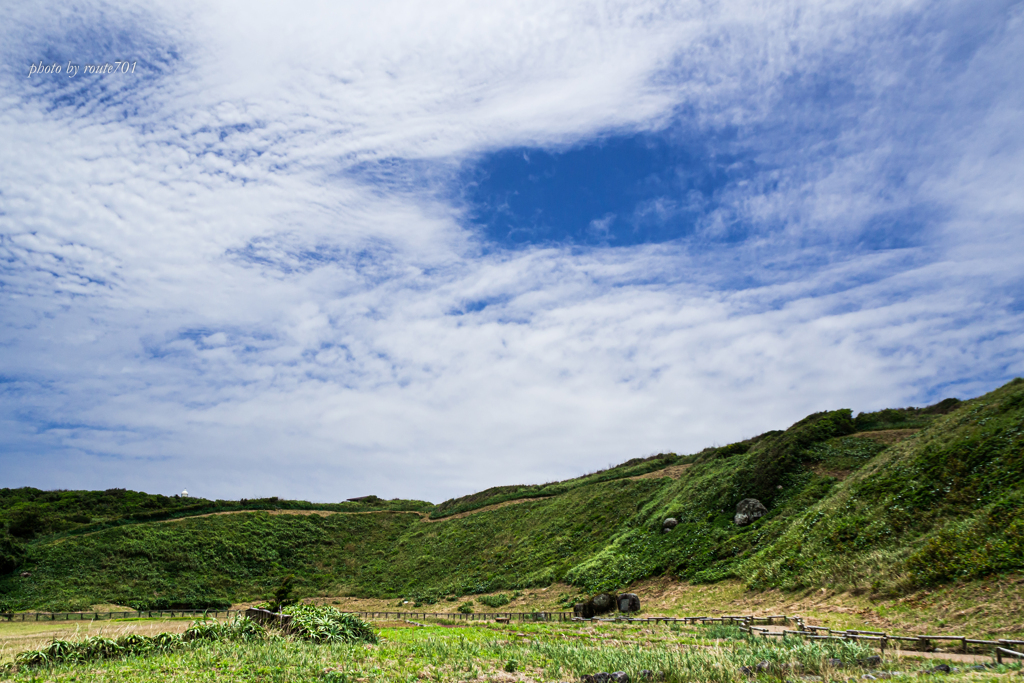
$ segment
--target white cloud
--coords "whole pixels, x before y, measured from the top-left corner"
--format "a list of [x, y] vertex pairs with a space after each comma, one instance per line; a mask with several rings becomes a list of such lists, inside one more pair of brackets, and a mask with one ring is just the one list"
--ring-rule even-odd
[[[372, 492], [437, 500], [494, 484], [550, 480], [661, 450], [691, 451], [785, 426], [811, 411], [839, 407], [870, 409], [982, 392], [1024, 370], [1021, 289], [1019, 78], [1002, 72], [1020, 53], [1019, 14], [994, 12], [996, 29], [947, 81], [930, 75], [926, 64], [943, 56], [942, 30], [921, 34], [925, 45], [901, 66], [902, 26], [922, 10], [920, 4], [811, 3], [791, 7], [519, 2], [479, 5], [391, 3], [289, 7], [230, 3], [103, 11], [106, 22], [140, 31], [131, 45], [149, 55], [182, 54], [159, 74], [68, 104], [65, 85], [14, 82], [0, 104], [0, 272], [3, 283], [0, 373], [5, 485], [132, 487], [205, 496], [287, 495], [333, 500]], [[679, 120], [726, 151], [744, 151], [762, 170], [725, 190], [690, 241], [629, 248], [489, 250], [463, 225], [463, 210], [442, 191], [460, 165], [506, 145], [564, 146], [615, 130], [657, 130]], [[94, 52], [104, 26], [97, 5], [59, 23], [9, 7], [4, 58], [15, 65], [77, 25], [69, 44]], [[926, 211], [896, 250], [864, 227], [881, 213]], [[806, 96], [815, 77], [853, 90], [818, 102]], [[380, 182], [364, 164], [394, 160], [394, 178]], [[680, 196], [649, 208], [666, 215], [699, 201]], [[909, 77], [925, 79], [919, 93], [907, 88]]]

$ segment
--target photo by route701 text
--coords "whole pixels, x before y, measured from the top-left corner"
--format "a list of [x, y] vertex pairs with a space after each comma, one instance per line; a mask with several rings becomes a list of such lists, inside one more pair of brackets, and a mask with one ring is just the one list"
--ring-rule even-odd
[[38, 64], [31, 64], [27, 76], [30, 77], [36, 74], [66, 74], [69, 78], [73, 78], [80, 72], [87, 74], [111, 74], [115, 73], [134, 74], [137, 66], [137, 61], [117, 60], [112, 63], [92, 64], [81, 66], [69, 61], [66, 66], [55, 63], [45, 65], [41, 59]]

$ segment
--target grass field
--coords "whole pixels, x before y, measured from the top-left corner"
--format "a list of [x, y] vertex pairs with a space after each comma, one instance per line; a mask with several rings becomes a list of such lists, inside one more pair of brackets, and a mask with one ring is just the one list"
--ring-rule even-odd
[[[275, 636], [256, 642], [209, 642], [178, 653], [14, 671], [8, 666], [2, 677], [16, 681], [133, 682], [137, 681], [284, 682], [349, 681], [353, 683], [491, 681], [507, 683], [518, 681], [575, 681], [587, 673], [625, 671], [633, 681], [642, 680], [644, 669], [668, 683], [687, 681], [734, 683], [750, 680], [740, 667], [763, 667], [759, 680], [847, 681], [869, 672], [856, 664], [875, 651], [848, 643], [765, 642], [745, 640], [735, 626], [683, 627], [612, 624], [489, 624], [468, 627], [378, 628], [378, 645], [317, 645]], [[952, 681], [1019, 681], [1019, 664], [970, 671], [964, 663], [950, 662], [961, 670], [943, 678]], [[916, 676], [921, 669], [933, 667], [940, 661], [890, 654], [871, 670], [889, 672], [896, 678]]]

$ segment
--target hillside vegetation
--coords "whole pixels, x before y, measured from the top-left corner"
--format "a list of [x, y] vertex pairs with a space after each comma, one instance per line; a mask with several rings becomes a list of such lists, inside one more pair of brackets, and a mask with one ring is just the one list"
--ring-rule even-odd
[[[898, 594], [918, 587], [1024, 569], [1024, 381], [1018, 379], [991, 393], [963, 403], [952, 398], [930, 407], [887, 410], [853, 416], [849, 409], [817, 413], [784, 430], [687, 456], [664, 454], [568, 481], [536, 486], [499, 487], [437, 505], [416, 501], [385, 501], [372, 497], [328, 506], [294, 501], [201, 501], [128, 492], [43, 492], [32, 489], [0, 490], [1, 608], [75, 610], [96, 603], [127, 604], [141, 608], [211, 605], [265, 598], [290, 574], [299, 594], [410, 598], [426, 601], [490, 591], [536, 587], [566, 580], [584, 592], [619, 589], [643, 578], [666, 573], [698, 584], [738, 577], [751, 590], [826, 586]], [[748, 526], [737, 527], [732, 520], [738, 501], [753, 497], [765, 504], [769, 512]], [[679, 520], [672, 531], [661, 530], [667, 516]]]

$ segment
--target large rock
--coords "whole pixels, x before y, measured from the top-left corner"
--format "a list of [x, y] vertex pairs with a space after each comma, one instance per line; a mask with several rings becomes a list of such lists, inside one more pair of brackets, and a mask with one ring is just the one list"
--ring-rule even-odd
[[626, 612], [628, 613], [640, 611], [640, 603], [639, 598], [636, 594], [630, 593], [623, 593], [618, 596], [618, 608], [620, 612]]
[[581, 618], [590, 619], [598, 615], [614, 610], [617, 606], [617, 597], [615, 594], [601, 593], [594, 596], [590, 599], [584, 602], [579, 603], [574, 606], [574, 615]]
[[766, 514], [767, 510], [759, 500], [750, 498], [741, 501], [737, 506], [734, 522], [737, 526], [744, 526], [749, 524]]

